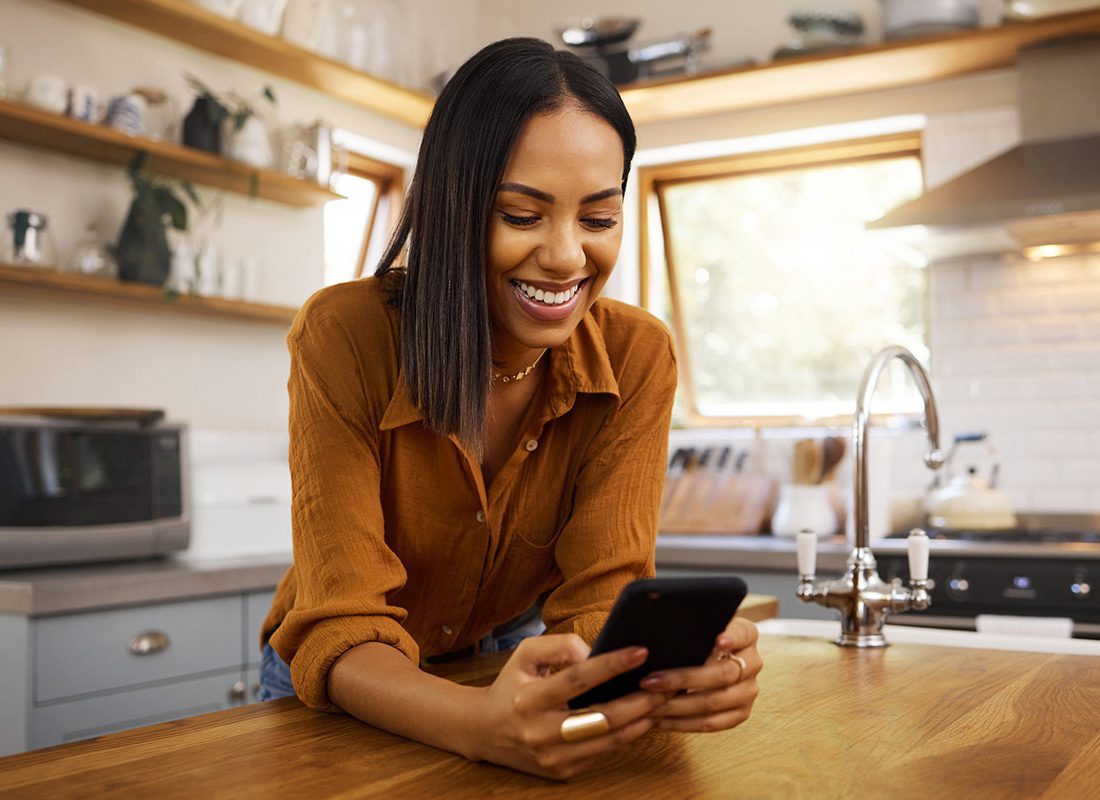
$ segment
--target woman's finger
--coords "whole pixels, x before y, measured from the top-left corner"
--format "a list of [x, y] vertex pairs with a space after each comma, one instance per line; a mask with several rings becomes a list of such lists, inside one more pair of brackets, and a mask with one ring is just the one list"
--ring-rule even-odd
[[736, 652], [751, 647], [757, 643], [759, 636], [759, 632], [755, 624], [748, 620], [740, 617], [734, 617], [723, 632], [718, 636], [717, 649], [732, 652]]
[[713, 690], [687, 693], [675, 696], [659, 706], [652, 712], [652, 716], [658, 718], [703, 716], [721, 713], [745, 706], [751, 706], [759, 693], [759, 689], [755, 681], [745, 681], [731, 686]]
[[751, 711], [751, 707], [742, 707], [718, 714], [689, 717], [668, 717], [658, 720], [656, 727], [661, 730], [687, 732], [711, 732], [727, 730], [741, 724], [748, 718]]
[[745, 661], [744, 667], [737, 659], [728, 658], [711, 660], [703, 666], [667, 670], [648, 675], [640, 683], [641, 688], [648, 691], [666, 692], [687, 689], [716, 689], [732, 685], [754, 676], [758, 672], [761, 665], [759, 657], [751, 650], [738, 655]]
[[[653, 717], [656, 710], [668, 701], [665, 695], [659, 693], [635, 692], [608, 703], [597, 704], [586, 710], [598, 711], [606, 716], [611, 733], [624, 728], [638, 720]], [[535, 732], [529, 735], [527, 744], [537, 747], [547, 747], [563, 742], [561, 731], [562, 720], [570, 714], [580, 713], [574, 711], [566, 713], [548, 714], [544, 722], [540, 722]]]
[[538, 758], [538, 765], [552, 774], [572, 766], [578, 766], [578, 762], [586, 762], [601, 755], [608, 753], [638, 738], [654, 728], [656, 721], [647, 717], [642, 717], [604, 735], [585, 741], [573, 743], [564, 742], [544, 748]]
[[563, 707], [570, 700], [616, 676], [641, 666], [649, 655], [645, 647], [635, 647], [610, 652], [574, 663], [548, 677], [528, 686], [517, 700], [517, 711], [526, 712]]
[[563, 634], [530, 637], [521, 641], [505, 666], [518, 667], [522, 673], [530, 677], [540, 677], [547, 667], [560, 667], [582, 662], [588, 657], [590, 649], [583, 639], [574, 634]]

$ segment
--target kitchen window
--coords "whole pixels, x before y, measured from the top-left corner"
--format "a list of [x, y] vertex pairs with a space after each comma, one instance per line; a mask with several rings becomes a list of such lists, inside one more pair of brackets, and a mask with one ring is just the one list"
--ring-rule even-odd
[[[926, 362], [926, 260], [906, 243], [904, 231], [866, 231], [863, 224], [921, 193], [923, 184], [919, 134], [909, 133], [692, 162], [644, 167], [639, 170], [641, 202], [642, 303], [668, 323], [677, 341], [681, 377], [676, 422], [692, 425], [783, 425], [830, 421], [851, 414], [863, 369], [875, 351], [889, 344], [902, 344]], [[877, 397], [875, 412], [901, 413], [919, 410], [919, 396], [899, 373], [893, 381], [887, 374]]]
[[324, 277], [326, 286], [362, 277], [366, 265], [375, 263], [380, 258], [401, 207], [404, 185], [403, 169], [351, 151], [347, 156], [347, 164], [333, 184], [333, 189], [347, 198], [327, 203], [324, 210]]

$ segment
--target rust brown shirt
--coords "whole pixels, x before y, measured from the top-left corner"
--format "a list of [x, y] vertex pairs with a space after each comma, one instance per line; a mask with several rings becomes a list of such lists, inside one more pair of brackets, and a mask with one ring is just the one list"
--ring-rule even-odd
[[328, 287], [314, 295], [300, 311], [287, 338], [291, 356], [289, 420], [294, 562], [280, 583], [263, 627], [276, 651], [289, 663], [298, 696], [311, 707], [336, 710], [327, 697], [327, 671], [344, 651], [371, 640], [389, 644], [414, 660], [467, 647], [497, 626], [520, 615], [547, 593], [542, 615], [550, 633], [573, 632], [592, 642], [623, 585], [636, 578], [651, 575], [676, 371], [671, 339], [663, 325], [642, 309], [599, 298], [568, 340], [549, 353], [550, 369], [514, 453], [487, 487], [480, 466], [455, 439], [429, 432], [407, 396], [398, 365], [399, 311], [389, 305], [378, 279], [372, 278]]

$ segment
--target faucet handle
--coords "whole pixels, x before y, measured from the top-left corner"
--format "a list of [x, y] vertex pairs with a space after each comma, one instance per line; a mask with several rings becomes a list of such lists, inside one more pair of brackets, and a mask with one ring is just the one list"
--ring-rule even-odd
[[929, 539], [924, 530], [917, 528], [911, 530], [907, 538], [910, 582], [926, 581], [928, 577], [929, 547]]
[[798, 569], [800, 576], [814, 576], [816, 567], [816, 552], [817, 536], [813, 531], [803, 530], [797, 534], [797, 555]]

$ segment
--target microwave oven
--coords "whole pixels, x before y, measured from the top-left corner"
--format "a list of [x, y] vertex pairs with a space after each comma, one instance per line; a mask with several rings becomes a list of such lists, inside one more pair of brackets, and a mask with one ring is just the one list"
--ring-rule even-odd
[[89, 419], [42, 416], [10, 416], [0, 413], [0, 569], [149, 557], [187, 548], [190, 536], [186, 425], [135, 419]]

